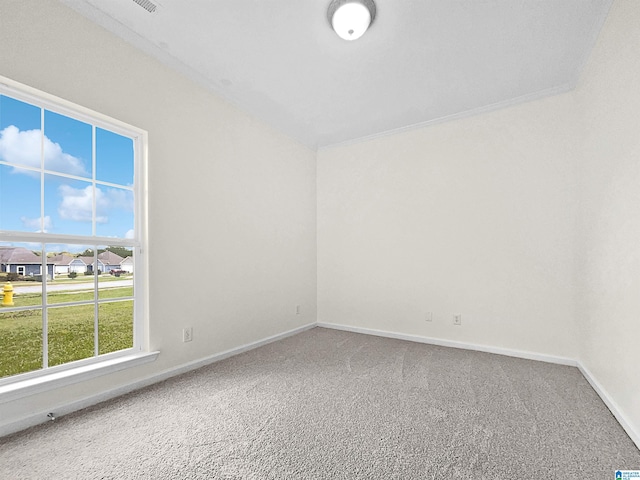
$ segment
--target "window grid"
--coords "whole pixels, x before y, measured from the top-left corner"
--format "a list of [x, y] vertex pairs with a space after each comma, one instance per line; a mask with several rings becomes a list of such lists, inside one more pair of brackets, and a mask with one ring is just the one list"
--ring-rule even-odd
[[[49, 367], [49, 308], [67, 308], [93, 304], [93, 357], [70, 363], [77, 365], [84, 363], [94, 363], [99, 358], [109, 359], [132, 350], [143, 350], [142, 340], [144, 331], [142, 298], [140, 284], [141, 275], [137, 272], [143, 267], [141, 242], [144, 222], [144, 207], [141, 202], [140, 192], [144, 185], [140, 183], [143, 164], [144, 133], [118, 122], [104, 121], [102, 116], [81, 107], [67, 107], [43, 97], [52, 97], [40, 92], [34, 95], [6, 86], [0, 76], [0, 94], [40, 108], [40, 168], [33, 167], [0, 159], [0, 164], [39, 173], [40, 183], [40, 232], [26, 232], [10, 230], [0, 230], [0, 246], [6, 242], [15, 243], [37, 242], [40, 246], [41, 261], [41, 306], [26, 306], [4, 307], [0, 312], [40, 311], [42, 315], [42, 370], [34, 370], [0, 379], [0, 385], [23, 379], [70, 368], [68, 363]], [[45, 111], [50, 111], [91, 125], [91, 178], [45, 168]], [[47, 244], [63, 244], [82, 245], [93, 249], [93, 299], [50, 304], [48, 300], [49, 269]], [[92, 201], [91, 235], [46, 233], [46, 175], [54, 175], [58, 178], [91, 183]], [[131, 139], [133, 148], [133, 179], [130, 185], [101, 180], [97, 180], [97, 128]], [[100, 298], [99, 293], [100, 284], [98, 250], [101, 245], [121, 246], [130, 249], [135, 272], [133, 276], [133, 295], [125, 295], [114, 298]], [[98, 200], [99, 185], [130, 192], [133, 200], [133, 238], [97, 236]], [[100, 355], [100, 305], [132, 302], [133, 315], [132, 332], [133, 343], [132, 348]], [[52, 265], [52, 274], [56, 267]]]

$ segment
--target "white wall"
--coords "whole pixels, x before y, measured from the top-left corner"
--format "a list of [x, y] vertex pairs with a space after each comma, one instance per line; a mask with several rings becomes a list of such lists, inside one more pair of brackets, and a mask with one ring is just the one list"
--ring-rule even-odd
[[[577, 354], [573, 290], [574, 256], [573, 238], [576, 209], [575, 148], [579, 144], [573, 131], [575, 106], [571, 95], [562, 95], [485, 114], [355, 144], [321, 151], [318, 157], [318, 321], [364, 327], [571, 358]], [[462, 314], [462, 326], [452, 326], [453, 314]], [[433, 322], [424, 322], [425, 312], [433, 312]]]
[[579, 256], [577, 311], [581, 337], [580, 360], [624, 413], [627, 423], [636, 431], [636, 442], [640, 441], [640, 26], [640, 3], [634, 0], [616, 0], [575, 93], [579, 103], [584, 124], [582, 157], [580, 163], [580, 216], [577, 235]]
[[[576, 89], [570, 93], [443, 124], [321, 151], [318, 156], [318, 321], [572, 358], [582, 365], [637, 444], [640, 438], [640, 160], [640, 3], [633, 0], [616, 0]], [[461, 327], [452, 326], [452, 315], [463, 314]], [[434, 322], [424, 322], [424, 314], [434, 311]]]
[[[235, 108], [147, 56], [57, 2], [34, 0], [0, 0], [0, 74], [149, 131], [149, 179], [150, 345], [162, 353], [154, 363], [48, 393], [1, 405], [0, 426], [42, 411], [115, 388], [195, 360], [304, 325], [315, 322], [316, 303], [315, 184], [315, 154]], [[184, 326], [193, 326], [194, 342], [182, 344], [181, 331]], [[294, 314], [296, 304], [302, 305], [301, 315]]]

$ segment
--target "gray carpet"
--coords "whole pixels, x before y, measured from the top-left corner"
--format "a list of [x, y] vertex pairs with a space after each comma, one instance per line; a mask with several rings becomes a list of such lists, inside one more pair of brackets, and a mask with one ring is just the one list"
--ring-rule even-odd
[[640, 469], [640, 453], [577, 369], [513, 358], [317, 328], [68, 416], [51, 423], [0, 440], [0, 478], [7, 479], [501, 479], [614, 479], [614, 469]]

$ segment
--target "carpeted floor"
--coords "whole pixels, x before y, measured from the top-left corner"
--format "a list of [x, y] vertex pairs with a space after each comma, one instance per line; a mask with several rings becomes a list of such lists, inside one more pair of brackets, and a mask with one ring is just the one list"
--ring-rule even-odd
[[640, 469], [640, 453], [576, 368], [317, 328], [68, 416], [51, 423], [0, 440], [0, 479], [465, 479], [483, 480], [544, 479], [613, 480], [615, 469]]

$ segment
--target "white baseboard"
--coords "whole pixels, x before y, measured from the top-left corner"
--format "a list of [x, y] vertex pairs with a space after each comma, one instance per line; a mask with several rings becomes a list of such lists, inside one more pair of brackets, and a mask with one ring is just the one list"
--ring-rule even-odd
[[470, 350], [496, 354], [526, 359], [570, 366], [577, 366], [578, 362], [573, 359], [525, 351], [515, 350], [489, 346], [441, 339], [380, 330], [329, 323], [320, 322], [316, 325], [320, 327], [378, 336], [404, 340], [421, 343]]
[[524, 351], [514, 350], [440, 339], [380, 330], [329, 323], [318, 322], [316, 326], [326, 328], [384, 337], [405, 340], [421, 343], [478, 351], [557, 364], [577, 367], [605, 404], [634, 443], [640, 450], [640, 433], [633, 427], [617, 404], [590, 372], [587, 368], [578, 361], [573, 359]]
[[55, 406], [42, 411], [5, 424], [0, 425], [0, 437], [8, 435], [50, 421], [47, 415], [51, 413], [58, 417], [92, 406], [164, 380], [219, 361], [302, 332], [315, 327], [316, 323], [312, 323], [247, 344], [169, 369], [154, 375], [144, 378], [123, 386], [96, 395], [92, 395], [73, 402]]
[[599, 396], [611, 412], [628, 435], [638, 448], [640, 450], [640, 432], [634, 428], [632, 424], [628, 420], [621, 409], [613, 399], [585, 366], [578, 362], [578, 367], [582, 374]]

